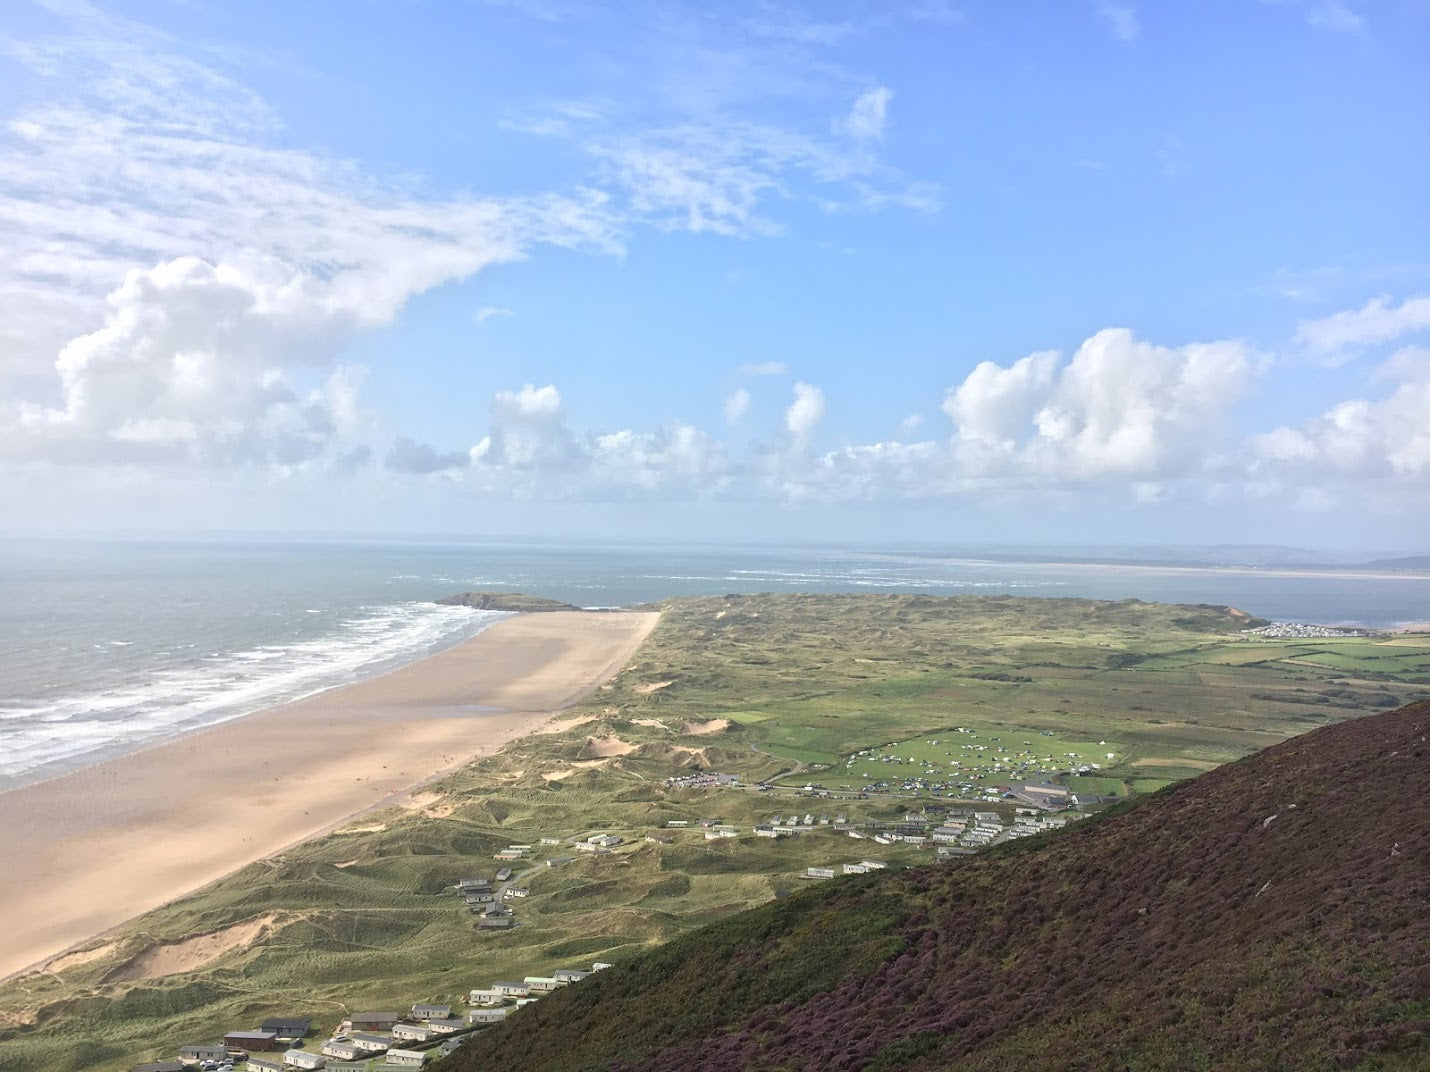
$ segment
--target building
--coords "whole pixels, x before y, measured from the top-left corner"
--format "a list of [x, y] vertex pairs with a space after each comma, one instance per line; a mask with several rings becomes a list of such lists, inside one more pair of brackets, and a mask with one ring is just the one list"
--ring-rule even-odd
[[450, 1005], [416, 1004], [411, 1008], [411, 1017], [420, 1020], [430, 1020], [434, 1018], [449, 1018], [452, 1011]]
[[293, 1069], [306, 1070], [316, 1070], [325, 1068], [326, 1060], [324, 1054], [290, 1047], [284, 1054], [284, 1064]]
[[180, 1061], [186, 1063], [196, 1063], [206, 1061], [222, 1062], [227, 1059], [227, 1048], [220, 1044], [183, 1045], [179, 1051]]
[[504, 996], [494, 988], [483, 989], [474, 987], [469, 993], [469, 1005], [498, 1005], [504, 1000]]
[[506, 882], [511, 878], [513, 871], [510, 866], [504, 866], [495, 873], [495, 882]]
[[440, 1035], [450, 1034], [466, 1027], [465, 1022], [460, 1018], [432, 1018], [427, 1021], [427, 1026], [433, 1031]]
[[392, 1040], [384, 1036], [358, 1032], [353, 1032], [348, 1039], [352, 1044], [361, 1048], [365, 1054], [369, 1056], [385, 1052], [391, 1045]]
[[834, 872], [833, 868], [821, 867], [808, 867], [803, 877], [810, 879], [829, 879], [834, 877]]
[[404, 1042], [425, 1042], [438, 1033], [425, 1024], [399, 1023], [392, 1028], [393, 1039]]
[[311, 1021], [306, 1019], [284, 1018], [276, 1017], [265, 1020], [260, 1026], [261, 1031], [273, 1031], [279, 1040], [293, 1040], [305, 1038], [311, 1032]]
[[560, 984], [554, 977], [539, 977], [529, 976], [524, 978], [524, 982], [528, 986], [531, 993], [550, 993], [557, 989]]
[[132, 1072], [186, 1072], [186, 1066], [182, 1061], [176, 1060], [149, 1062], [133, 1066]]
[[355, 1061], [370, 1054], [364, 1048], [349, 1040], [330, 1039], [322, 1045], [321, 1052], [324, 1057], [334, 1059], [348, 1061]]
[[558, 969], [553, 972], [553, 976], [559, 984], [567, 984], [578, 981], [587, 977], [590, 973], [586, 971], [575, 969]]
[[389, 1031], [402, 1018], [395, 1012], [364, 1012], [351, 1016], [351, 1025], [354, 1031]]
[[530, 891], [528, 887], [517, 887], [513, 886], [507, 888], [504, 892], [504, 896], [508, 898], [524, 898], [530, 895]]
[[382, 1067], [397, 1069], [409, 1069], [420, 1068], [429, 1056], [426, 1052], [401, 1049], [393, 1049], [388, 1051]]
[[466, 1014], [467, 1023], [473, 1025], [489, 1024], [502, 1022], [511, 1012], [511, 1007], [502, 1007], [500, 1008], [479, 1008], [469, 1009]]
[[495, 981], [491, 988], [505, 998], [517, 998], [530, 996], [530, 988], [525, 982]]
[[250, 1057], [246, 1063], [246, 1069], [250, 1072], [287, 1072], [288, 1066], [282, 1060], [271, 1058], [256, 1058]]
[[277, 1048], [277, 1033], [272, 1031], [255, 1030], [230, 1032], [224, 1036], [224, 1044], [226, 1048], [240, 1050], [248, 1052], [258, 1052], [269, 1051]]
[[496, 931], [510, 929], [516, 926], [516, 919], [510, 914], [485, 915], [478, 923], [478, 930]]
[[561, 844], [561, 839], [556, 837], [544, 837], [539, 838], [541, 845], [548, 846], [556, 846]]

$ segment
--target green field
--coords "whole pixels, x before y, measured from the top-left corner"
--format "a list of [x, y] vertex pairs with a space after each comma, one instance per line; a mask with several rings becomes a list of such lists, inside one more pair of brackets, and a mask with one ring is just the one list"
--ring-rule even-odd
[[[826, 827], [779, 842], [752, 836], [750, 827], [777, 812], [845, 812], [853, 822], [892, 818], [926, 803], [892, 793], [825, 803], [791, 795], [806, 782], [857, 785], [934, 765], [987, 775], [964, 743], [999, 744], [1017, 761], [1066, 752], [1103, 756], [1092, 781], [1144, 793], [1307, 730], [1430, 694], [1420, 669], [1430, 664], [1430, 637], [1349, 643], [1254, 640], [1241, 636], [1247, 621], [1217, 608], [1169, 607], [1146, 603], [977, 597], [791, 595], [684, 598], [662, 604], [663, 620], [628, 668], [568, 714], [588, 721], [564, 733], [529, 737], [434, 784], [438, 808], [393, 808], [260, 863], [118, 929], [86, 952], [0, 986], [0, 1068], [62, 1072], [123, 1069], [276, 1015], [311, 1017], [328, 1029], [359, 1006], [402, 1009], [418, 1001], [460, 1002], [469, 987], [621, 957], [799, 886], [804, 868], [856, 862], [874, 853], [896, 865], [930, 862], [931, 851], [850, 839]], [[486, 933], [447, 887], [463, 875], [495, 872], [492, 853], [510, 843], [571, 836], [604, 829], [626, 839], [614, 852], [546, 867], [545, 858], [573, 854], [570, 845], [543, 847], [526, 867], [531, 896], [516, 904], [521, 926], [507, 933]], [[213, 954], [167, 975], [146, 971], [155, 953], [197, 935], [215, 935]], [[775, 790], [666, 788], [664, 778], [697, 770], [738, 773], [747, 785], [784, 778]], [[741, 837], [709, 842], [697, 827], [669, 831], [668, 820], [721, 819], [740, 828]], [[585, 741], [609, 734], [632, 745], [626, 755], [591, 759]], [[259, 925], [263, 936], [224, 947], [223, 937]]]

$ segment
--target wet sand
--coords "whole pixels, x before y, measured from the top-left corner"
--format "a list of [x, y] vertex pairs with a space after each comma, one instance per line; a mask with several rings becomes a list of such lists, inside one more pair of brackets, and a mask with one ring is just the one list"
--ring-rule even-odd
[[377, 677], [190, 734], [50, 780], [0, 794], [0, 824], [10, 848], [0, 875], [0, 911], [8, 922], [0, 937], [0, 978], [39, 964], [131, 918], [192, 891], [257, 860], [312, 837], [526, 734], [615, 674], [647, 636], [659, 616], [653, 613], [576, 611], [520, 615], [502, 620], [459, 646]]

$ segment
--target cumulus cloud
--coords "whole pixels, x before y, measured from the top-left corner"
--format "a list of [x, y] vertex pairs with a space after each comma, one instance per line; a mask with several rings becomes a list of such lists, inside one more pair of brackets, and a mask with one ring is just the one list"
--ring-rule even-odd
[[195, 258], [178, 258], [146, 271], [134, 270], [110, 296], [106, 325], [65, 345], [55, 364], [62, 399], [57, 406], [20, 402], [5, 449], [12, 455], [62, 461], [187, 460], [208, 464], [245, 462], [300, 463], [321, 454], [340, 430], [359, 424], [356, 393], [362, 381], [359, 370], [338, 369], [323, 387], [302, 391], [294, 383], [294, 371], [329, 368], [338, 346], [362, 319], [362, 310], [329, 300], [322, 284], [305, 273], [268, 258], [214, 264]]
[[785, 411], [785, 428], [791, 438], [797, 446], [804, 446], [825, 413], [825, 397], [822, 390], [801, 380], [795, 384], [794, 391], [795, 399]]
[[1004, 474], [1055, 479], [1148, 478], [1192, 471], [1217, 446], [1229, 408], [1242, 396], [1255, 366], [1254, 357], [1241, 342], [1227, 341], [1164, 348], [1137, 339], [1126, 329], [1104, 329], [1085, 341], [1066, 365], [1054, 351], [1030, 355], [1005, 368], [985, 361], [945, 397], [944, 408], [955, 424], [955, 455], [962, 469], [972, 475]]
[[473, 475], [484, 488], [521, 494], [568, 498], [667, 491], [684, 497], [712, 494], [723, 487], [728, 468], [724, 447], [693, 426], [676, 423], [648, 433], [627, 429], [597, 434], [573, 431], [557, 387], [526, 385], [519, 390], [499, 392], [492, 401], [490, 431], [468, 452]]
[[1377, 379], [1397, 382], [1389, 396], [1377, 400], [1355, 399], [1343, 402], [1300, 426], [1281, 426], [1252, 440], [1257, 476], [1277, 482], [1300, 485], [1385, 480], [1401, 484], [1408, 482], [1424, 488], [1430, 485], [1430, 349], [1407, 348], [1390, 357], [1377, 371]]
[[736, 424], [747, 411], [751, 402], [751, 394], [744, 388], [738, 388], [727, 396], [724, 402], [724, 416], [727, 424], [732, 425]]
[[1413, 333], [1430, 330], [1430, 295], [1407, 298], [1398, 306], [1392, 305], [1390, 297], [1383, 295], [1371, 300], [1359, 309], [1342, 311], [1326, 317], [1302, 322], [1297, 329], [1297, 339], [1319, 354], [1330, 354], [1378, 343], [1389, 342]]
[[893, 91], [882, 85], [865, 90], [855, 101], [848, 114], [837, 123], [837, 130], [857, 140], [876, 140], [882, 138], [887, 119], [888, 106], [894, 95]]

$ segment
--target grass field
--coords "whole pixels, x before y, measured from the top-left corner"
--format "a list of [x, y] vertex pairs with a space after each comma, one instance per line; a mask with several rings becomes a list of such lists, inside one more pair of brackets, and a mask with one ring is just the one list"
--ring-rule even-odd
[[[1306, 730], [1430, 694], [1420, 669], [1430, 664], [1430, 637], [1355, 642], [1254, 640], [1241, 635], [1249, 620], [1218, 608], [1170, 607], [1144, 603], [978, 597], [788, 595], [687, 598], [664, 603], [661, 623], [629, 667], [568, 714], [587, 721], [563, 733], [531, 736], [440, 781], [411, 808], [393, 808], [238, 872], [201, 892], [133, 921], [81, 954], [0, 987], [0, 1068], [42, 1071], [120, 1070], [277, 1015], [311, 1017], [327, 1029], [360, 1006], [403, 1009], [418, 1001], [459, 1002], [470, 987], [614, 959], [796, 888], [804, 868], [856, 862], [877, 847], [823, 829], [780, 842], [751, 836], [751, 827], [777, 811], [840, 809], [852, 820], [892, 818], [908, 806], [890, 795], [826, 805], [774, 791], [666, 788], [664, 778], [697, 770], [736, 772], [749, 784], [769, 778], [853, 785], [942, 766], [939, 774], [1004, 774], [993, 767], [1069, 752], [1102, 756], [1088, 783], [1145, 793]], [[513, 842], [539, 844], [542, 836], [566, 839], [522, 865], [532, 895], [516, 904], [520, 928], [487, 934], [447, 887], [463, 875], [494, 873], [493, 853]], [[145, 973], [153, 953], [205, 934], [214, 953], [167, 974]], [[568, 839], [598, 830], [619, 834], [625, 842], [607, 856], [576, 855]], [[698, 828], [666, 829], [668, 820], [720, 819], [741, 829], [741, 837], [709, 842]], [[929, 851], [895, 845], [876, 848], [892, 864], [928, 862]], [[613, 736], [631, 747], [625, 755], [599, 755], [588, 741]], [[260, 938], [224, 943], [258, 925]], [[546, 857], [574, 857], [548, 868]]]

